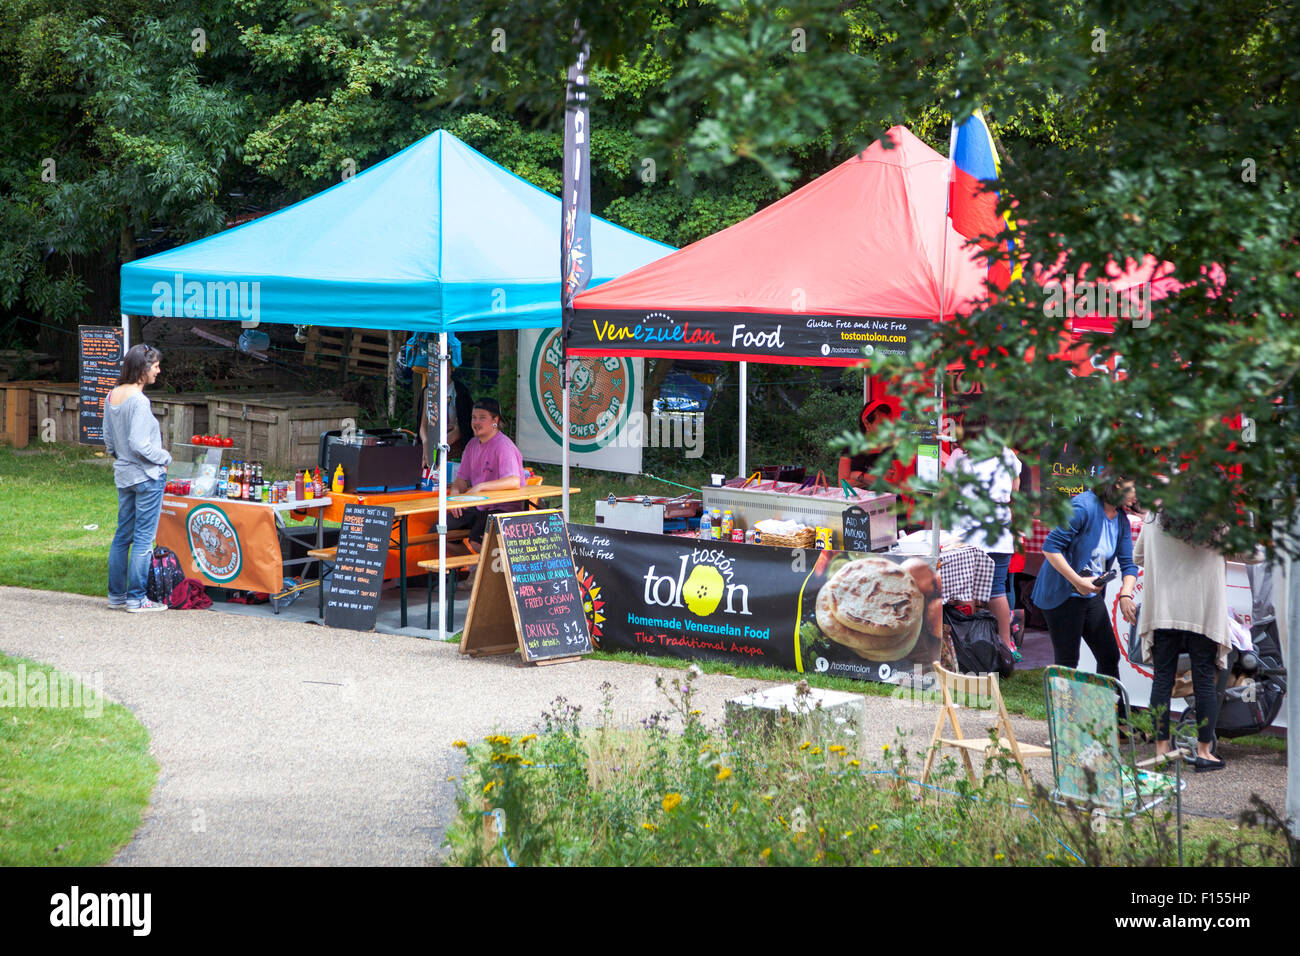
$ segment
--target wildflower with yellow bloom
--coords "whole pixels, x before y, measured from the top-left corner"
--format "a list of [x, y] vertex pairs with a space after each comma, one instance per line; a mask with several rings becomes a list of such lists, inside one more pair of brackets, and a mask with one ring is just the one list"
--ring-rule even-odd
[[666, 794], [662, 801], [662, 807], [665, 812], [671, 812], [679, 807], [682, 802], [682, 796], [678, 793], [674, 792]]
[[729, 767], [723, 766], [719, 770], [715, 779], [719, 782], [725, 781], [731, 776], [732, 772]]

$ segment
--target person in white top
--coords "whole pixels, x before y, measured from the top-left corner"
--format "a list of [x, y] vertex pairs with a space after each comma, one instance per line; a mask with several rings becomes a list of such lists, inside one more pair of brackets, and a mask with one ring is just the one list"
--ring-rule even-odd
[[[960, 449], [949, 459], [947, 472], [958, 472], [972, 477], [974, 481], [963, 485], [963, 495], [973, 500], [982, 498], [994, 504], [994, 519], [998, 530], [992, 531], [975, 518], [963, 517], [954, 522], [953, 534], [969, 544], [986, 552], [995, 564], [989, 607], [997, 622], [1000, 637], [1018, 659], [1011, 636], [1012, 609], [1008, 585], [1010, 561], [1016, 547], [1011, 530], [1011, 511], [1009, 505], [1012, 493], [1019, 490], [1022, 462], [1011, 449], [1003, 447], [999, 456], [976, 461]], [[984, 416], [969, 410], [963, 425], [963, 440], [973, 439], [981, 434], [986, 424]]]
[[[1144, 659], [1154, 662], [1150, 706], [1156, 713], [1156, 755], [1161, 756], [1170, 753], [1169, 708], [1179, 654], [1185, 650], [1189, 655], [1196, 712], [1199, 723], [1195, 768], [1198, 773], [1222, 769], [1226, 763], [1218, 757], [1215, 727], [1218, 706], [1217, 669], [1226, 669], [1229, 646], [1225, 557], [1211, 546], [1216, 534], [1202, 522], [1176, 518], [1161, 510], [1147, 514], [1133, 553], [1134, 562], [1144, 568], [1143, 605], [1138, 619]], [[1231, 560], [1258, 563], [1259, 555], [1231, 555]]]

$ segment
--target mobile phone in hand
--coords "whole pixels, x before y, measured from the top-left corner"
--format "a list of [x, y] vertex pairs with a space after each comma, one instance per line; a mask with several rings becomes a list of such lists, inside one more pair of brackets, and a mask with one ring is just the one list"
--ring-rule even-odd
[[1116, 577], [1118, 573], [1117, 569], [1112, 569], [1104, 574], [1094, 577], [1091, 582], [1096, 587], [1101, 588]]

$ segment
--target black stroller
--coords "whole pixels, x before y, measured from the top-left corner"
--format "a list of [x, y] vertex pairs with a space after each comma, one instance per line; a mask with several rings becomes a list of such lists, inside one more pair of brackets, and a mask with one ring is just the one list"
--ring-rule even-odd
[[[1227, 669], [1217, 672], [1218, 715], [1215, 728], [1215, 737], [1231, 739], [1262, 732], [1272, 724], [1282, 707], [1287, 689], [1286, 670], [1284, 666], [1275, 621], [1252, 627], [1251, 636], [1255, 652], [1230, 650]], [[1196, 753], [1198, 721], [1190, 676], [1190, 658], [1184, 653], [1179, 655], [1173, 696], [1185, 700], [1186, 708], [1171, 728], [1172, 744], [1183, 752], [1185, 759], [1193, 760]], [[1130, 628], [1127, 651], [1130, 663], [1150, 665], [1143, 657], [1137, 624]]]

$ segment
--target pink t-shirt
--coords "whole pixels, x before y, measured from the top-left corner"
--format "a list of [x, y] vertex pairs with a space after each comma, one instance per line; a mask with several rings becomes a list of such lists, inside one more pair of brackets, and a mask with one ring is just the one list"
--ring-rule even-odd
[[[509, 476], [518, 477], [520, 488], [524, 487], [524, 471], [521, 453], [512, 441], [505, 435], [499, 432], [486, 442], [473, 438], [466, 444], [456, 479], [464, 479], [471, 488], [479, 483]], [[509, 509], [517, 506], [511, 504], [495, 505], [495, 510]], [[479, 506], [479, 510], [493, 510], [486, 506]]]

